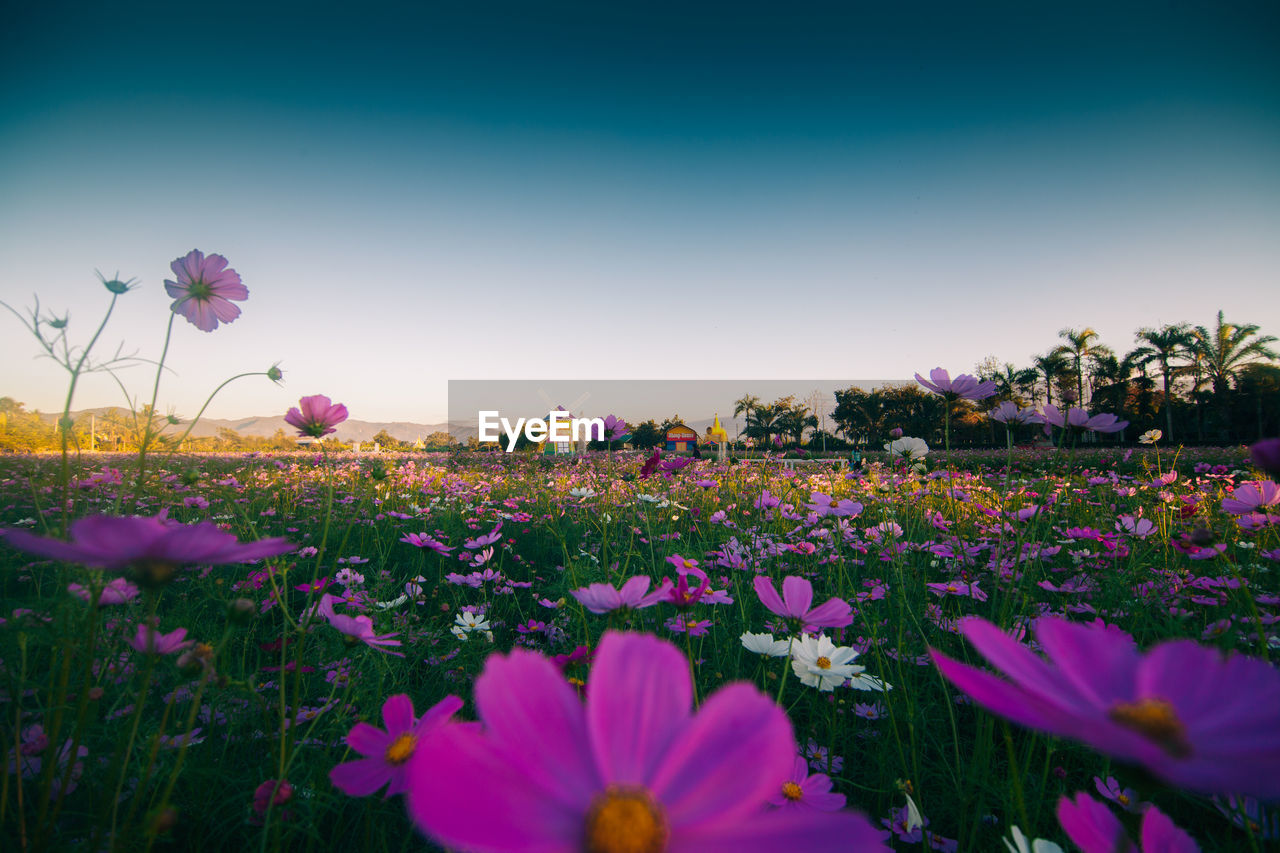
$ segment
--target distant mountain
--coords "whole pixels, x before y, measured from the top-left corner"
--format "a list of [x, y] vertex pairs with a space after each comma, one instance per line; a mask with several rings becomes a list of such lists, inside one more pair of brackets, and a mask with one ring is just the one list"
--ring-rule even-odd
[[[411, 422], [371, 422], [351, 419], [340, 424], [334, 437], [342, 441], [371, 441], [375, 435], [384, 430], [392, 436], [402, 441], [412, 441], [429, 436], [433, 432], [447, 432], [447, 423], [423, 424]], [[192, 437], [216, 436], [220, 429], [230, 429], [244, 436], [270, 437], [280, 430], [291, 436], [296, 435], [296, 430], [286, 422], [282, 416], [258, 416], [235, 419], [202, 418], [191, 432]], [[123, 410], [104, 407], [73, 412], [73, 418], [92, 413], [101, 418], [109, 412], [119, 413]], [[41, 414], [50, 423], [56, 422], [58, 414]], [[166, 431], [171, 434], [176, 430], [179, 435], [185, 427], [186, 421], [180, 426]]]

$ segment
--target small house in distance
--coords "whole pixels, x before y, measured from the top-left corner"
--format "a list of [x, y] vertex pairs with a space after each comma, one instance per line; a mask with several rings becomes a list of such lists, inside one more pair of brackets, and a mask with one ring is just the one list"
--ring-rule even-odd
[[681, 423], [676, 423], [667, 430], [665, 436], [665, 451], [670, 452], [691, 452], [698, 440], [698, 435], [695, 430]]

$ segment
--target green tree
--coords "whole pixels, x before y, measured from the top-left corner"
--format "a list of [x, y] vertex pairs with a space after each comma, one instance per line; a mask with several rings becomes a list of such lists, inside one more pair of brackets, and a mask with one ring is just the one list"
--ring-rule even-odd
[[1278, 341], [1274, 336], [1261, 336], [1257, 324], [1236, 325], [1225, 321], [1224, 312], [1218, 311], [1215, 327], [1211, 331], [1197, 325], [1192, 331], [1191, 349], [1195, 352], [1208, 380], [1212, 387], [1215, 406], [1219, 410], [1222, 430], [1230, 427], [1227, 412], [1230, 403], [1229, 393], [1240, 371], [1248, 364], [1264, 360], [1274, 360], [1279, 357], [1270, 346]]
[[1085, 380], [1085, 366], [1088, 359], [1110, 352], [1109, 348], [1099, 342], [1100, 335], [1094, 329], [1087, 327], [1081, 330], [1066, 328], [1060, 331], [1058, 336], [1067, 342], [1059, 346], [1058, 350], [1069, 359], [1076, 384], [1077, 406], [1086, 407], [1086, 401], [1084, 392]]
[[1143, 366], [1158, 365], [1163, 384], [1163, 405], [1165, 420], [1165, 439], [1172, 441], [1174, 434], [1172, 412], [1172, 380], [1175, 374], [1174, 360], [1184, 356], [1192, 341], [1191, 331], [1186, 323], [1173, 325], [1167, 324], [1159, 328], [1141, 328], [1135, 334], [1139, 345], [1131, 354]]

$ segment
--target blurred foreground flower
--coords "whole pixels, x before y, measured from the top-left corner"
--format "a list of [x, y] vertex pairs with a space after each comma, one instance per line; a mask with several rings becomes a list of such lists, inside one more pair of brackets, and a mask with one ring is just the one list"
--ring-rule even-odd
[[1077, 792], [1074, 801], [1064, 796], [1058, 801], [1057, 816], [1064, 831], [1083, 853], [1183, 853], [1199, 853], [1200, 848], [1193, 839], [1153, 805], [1144, 810], [1140, 828], [1141, 845], [1135, 845], [1129, 838], [1121, 821], [1104, 805], [1083, 792]]
[[1137, 763], [1170, 784], [1198, 792], [1250, 794], [1264, 799], [1280, 797], [1280, 726], [1276, 726], [1276, 709], [1280, 707], [1280, 672], [1265, 661], [1234, 655], [1225, 658], [1216, 650], [1186, 639], [1166, 642], [1141, 655], [1130, 636], [1112, 627], [1086, 626], [1047, 616], [1036, 623], [1036, 636], [1050, 659], [1045, 661], [991, 623], [972, 616], [960, 622], [960, 631], [984, 657], [1010, 678], [1009, 682], [930, 650], [943, 675], [985, 708], [1023, 725], [1081, 741], [1113, 757]]
[[916, 381], [931, 392], [953, 399], [965, 399], [975, 401], [987, 398], [995, 394], [998, 388], [993, 381], [980, 381], [972, 375], [959, 374], [952, 380], [948, 371], [938, 366], [930, 371], [930, 380], [925, 379], [918, 373], [914, 374]]
[[333, 404], [329, 397], [321, 394], [300, 398], [299, 407], [291, 407], [285, 415], [286, 422], [297, 429], [299, 436], [319, 438], [335, 432], [337, 425], [347, 420], [349, 416], [347, 408], [342, 404]]
[[586, 689], [586, 706], [549, 659], [525, 650], [491, 655], [475, 687], [475, 703], [484, 728], [450, 724], [420, 741], [409, 766], [409, 812], [418, 826], [439, 844], [471, 851], [583, 850], [601, 853], [723, 852], [884, 850], [882, 834], [857, 814], [765, 810], [768, 803], [793, 773], [796, 747], [787, 715], [750, 684], [729, 684], [707, 698], [696, 715], [691, 713], [692, 683], [687, 662], [674, 645], [648, 635], [607, 632], [600, 643]]
[[164, 283], [168, 295], [176, 299], [170, 309], [175, 313], [180, 314], [202, 331], [211, 332], [221, 323], [231, 323], [241, 314], [241, 309], [229, 300], [242, 301], [248, 299], [248, 292], [237, 272], [229, 267], [227, 259], [219, 254], [205, 255], [196, 249], [171, 263], [171, 268], [177, 281], [166, 279]]
[[166, 581], [178, 567], [184, 565], [207, 565], [250, 562], [292, 551], [296, 546], [281, 537], [243, 543], [211, 522], [185, 525], [159, 517], [122, 516], [88, 516], [73, 522], [70, 528], [71, 542], [66, 542], [17, 530], [7, 531], [4, 540], [19, 549], [53, 559], [109, 570], [134, 569], [143, 581]]

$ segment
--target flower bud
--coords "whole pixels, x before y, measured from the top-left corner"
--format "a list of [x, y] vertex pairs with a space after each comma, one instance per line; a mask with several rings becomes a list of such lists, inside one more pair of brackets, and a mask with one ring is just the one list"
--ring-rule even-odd
[[266, 374], [271, 381], [275, 382], [280, 382], [282, 379], [283, 373], [278, 365], [273, 365], [267, 370]]

